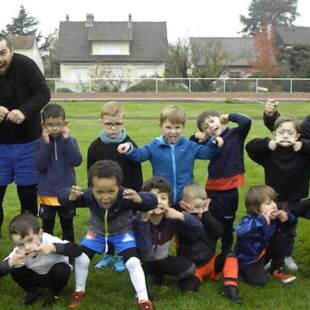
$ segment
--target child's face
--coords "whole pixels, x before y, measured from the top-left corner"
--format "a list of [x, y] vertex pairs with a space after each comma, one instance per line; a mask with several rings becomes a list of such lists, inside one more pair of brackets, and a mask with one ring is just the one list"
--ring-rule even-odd
[[43, 127], [47, 129], [52, 137], [56, 137], [60, 136], [63, 132], [63, 129], [66, 125], [67, 127], [68, 122], [63, 119], [63, 117], [47, 117], [44, 121], [43, 123]]
[[276, 129], [274, 133], [275, 139], [277, 144], [283, 147], [289, 147], [293, 145], [299, 138], [300, 135], [298, 134], [296, 130], [293, 122], [288, 121], [283, 123]]
[[277, 216], [277, 211], [278, 211], [277, 207], [276, 202], [271, 199], [268, 197], [266, 197], [260, 207], [260, 213], [265, 213], [265, 212], [270, 214], [270, 218], [273, 219], [275, 219]]
[[93, 177], [92, 182], [92, 191], [95, 198], [99, 205], [106, 209], [111, 207], [115, 201], [117, 197], [119, 190], [119, 186], [118, 186], [116, 178], [103, 178]]
[[118, 136], [122, 130], [123, 130], [125, 121], [124, 119], [124, 115], [122, 114], [118, 114], [114, 116], [104, 115], [101, 120], [102, 126], [105, 133], [105, 134], [111, 138], [114, 138]]
[[179, 139], [183, 132], [185, 126], [182, 124], [172, 124], [169, 120], [165, 120], [161, 125], [160, 123], [160, 129], [162, 134], [169, 143], [173, 144]]
[[210, 116], [205, 119], [201, 127], [203, 132], [204, 132], [209, 136], [220, 136], [224, 130], [225, 129], [225, 125], [221, 123], [220, 118], [221, 117], [215, 116]]
[[166, 192], [159, 192], [159, 190], [157, 189], [152, 189], [151, 192], [155, 194], [157, 198], [158, 202], [157, 208], [153, 209], [153, 214], [158, 215], [165, 213], [166, 209], [170, 207], [169, 198], [169, 194]]
[[33, 257], [37, 255], [37, 251], [39, 247], [41, 244], [41, 239], [43, 232], [41, 228], [39, 232], [40, 233], [35, 234], [31, 229], [28, 234], [23, 238], [19, 234], [15, 234], [11, 235], [11, 237], [13, 241], [18, 248], [19, 253], [29, 257]]

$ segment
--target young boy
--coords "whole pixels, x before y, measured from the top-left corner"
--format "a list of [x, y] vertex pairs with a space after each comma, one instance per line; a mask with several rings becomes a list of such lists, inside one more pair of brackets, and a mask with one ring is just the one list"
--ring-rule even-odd
[[81, 244], [85, 254], [75, 260], [75, 274], [76, 288], [71, 302], [68, 307], [73, 308], [78, 307], [85, 296], [85, 289], [88, 272], [89, 263], [96, 253], [102, 254], [108, 250], [108, 244], [112, 244], [115, 247], [116, 253], [124, 257], [124, 262], [137, 295], [139, 308], [144, 309], [153, 310], [152, 303], [148, 298], [144, 273], [139, 260], [136, 245], [135, 236], [133, 230], [133, 224], [134, 216], [131, 210], [148, 211], [157, 207], [157, 201], [156, 196], [152, 193], [141, 192], [139, 193], [131, 189], [126, 189], [121, 186], [122, 180], [122, 171], [119, 165], [115, 161], [103, 160], [95, 163], [88, 171], [88, 183], [90, 187], [82, 191], [77, 185], [62, 191], [59, 198], [62, 205], [71, 205], [75, 207], [88, 207], [90, 210], [89, 229]]
[[[231, 249], [233, 242], [233, 224], [238, 206], [239, 198], [238, 188], [244, 184], [244, 174], [245, 172], [243, 150], [244, 152], [244, 142], [247, 136], [251, 126], [251, 119], [244, 115], [236, 113], [225, 114], [221, 115], [218, 111], [208, 110], [201, 113], [197, 119], [197, 125], [200, 131], [194, 134], [190, 139], [203, 144], [208, 143], [210, 137], [221, 137], [224, 141], [224, 145], [212, 160], [211, 158], [208, 168], [208, 177], [205, 186], [208, 196], [213, 202], [214, 208], [210, 209], [214, 216], [221, 222], [224, 227], [224, 233], [221, 239], [223, 251]], [[237, 124], [237, 127], [229, 128], [226, 124], [230, 121]]]
[[200, 145], [185, 138], [182, 134], [185, 127], [186, 119], [186, 114], [180, 107], [174, 106], [167, 106], [162, 111], [160, 115], [160, 130], [162, 135], [144, 146], [140, 148], [135, 148], [131, 143], [123, 143], [118, 146], [118, 152], [126, 154], [130, 160], [137, 162], [142, 162], [148, 160], [151, 162], [154, 176], [160, 176], [165, 178], [172, 185], [173, 191], [173, 197], [172, 202], [175, 207], [181, 198], [182, 191], [184, 186], [193, 182], [193, 171], [195, 159], [211, 159], [216, 155], [223, 142], [221, 138], [213, 138], [205, 145]]
[[264, 286], [266, 282], [265, 268], [263, 267], [271, 260], [271, 267], [269, 270], [270, 275], [280, 280], [285, 284], [293, 281], [297, 278], [292, 275], [286, 274], [281, 270], [284, 262], [285, 250], [287, 246], [287, 239], [286, 235], [283, 231], [283, 227], [291, 225], [294, 221], [294, 216], [282, 210], [277, 210], [276, 199], [276, 193], [272, 188], [266, 185], [257, 185], [251, 187], [246, 194], [245, 204], [247, 213], [236, 227], [237, 239], [235, 250], [238, 258], [240, 274], [247, 283], [253, 285]]
[[176, 256], [169, 255], [169, 249], [177, 227], [184, 230], [189, 234], [202, 227], [200, 220], [186, 212], [181, 212], [171, 208], [172, 188], [170, 184], [162, 177], [153, 177], [145, 182], [142, 189], [147, 192], [151, 192], [156, 195], [158, 202], [157, 208], [151, 211], [139, 214], [135, 223], [135, 232], [137, 237], [137, 241], [143, 263], [143, 267], [146, 277], [150, 274], [159, 285], [163, 280], [164, 274], [178, 277], [178, 284], [182, 290], [196, 290], [196, 287], [191, 288], [189, 284], [193, 281], [195, 270], [195, 265], [186, 259]]
[[197, 184], [186, 185], [183, 191], [182, 201], [180, 203], [183, 208], [190, 213], [196, 214], [202, 223], [202, 227], [194, 233], [189, 234], [183, 230], [177, 230], [179, 244], [178, 255], [192, 261], [196, 266], [196, 273], [195, 271], [196, 283], [192, 281], [192, 285], [198, 285], [208, 278], [212, 280], [218, 280], [223, 273], [224, 281], [224, 288], [223, 295], [227, 298], [238, 304], [243, 304], [243, 301], [239, 295], [237, 286], [238, 274], [238, 263], [235, 254], [231, 251], [223, 251], [219, 254], [216, 253], [216, 241], [224, 234], [224, 229], [222, 225], [209, 211], [209, 207], [211, 200], [207, 198], [205, 190]]
[[[287, 210], [287, 208], [298, 204], [302, 199], [307, 197], [309, 193], [310, 167], [310, 144], [308, 140], [303, 140], [299, 141], [300, 133], [299, 121], [292, 117], [281, 116], [276, 121], [274, 126], [273, 139], [265, 138], [263, 139], [259, 138], [251, 140], [246, 146], [249, 157], [264, 168], [265, 178], [265, 184], [271, 186], [276, 192], [278, 196], [278, 208]], [[285, 255], [289, 269], [293, 270], [297, 270], [297, 266], [291, 256], [293, 251], [294, 241], [296, 233], [296, 223], [286, 230], [288, 238], [288, 246]]]
[[53, 235], [56, 213], [58, 213], [62, 230], [64, 240], [74, 242], [73, 218], [75, 214], [75, 209], [63, 206], [57, 200], [58, 193], [62, 188], [70, 187], [76, 183], [74, 168], [80, 165], [82, 161], [82, 156], [79, 150], [76, 140], [70, 136], [70, 132], [66, 118], [64, 109], [58, 104], [48, 104], [42, 112], [42, 122], [43, 132], [35, 154], [34, 165], [39, 171], [38, 187], [37, 196], [38, 194], [39, 215], [42, 219], [43, 225], [42, 224], [43, 231]]
[[12, 219], [9, 225], [9, 234], [16, 246], [6, 259], [0, 262], [0, 277], [10, 273], [13, 279], [25, 292], [22, 302], [23, 307], [33, 304], [36, 300], [38, 296], [38, 288], [47, 288], [48, 292], [43, 302], [43, 307], [46, 307], [54, 303], [58, 299], [57, 295], [61, 292], [68, 282], [71, 271], [69, 263], [68, 257], [79, 257], [82, 253], [82, 248], [75, 244], [61, 239], [46, 233], [40, 228], [36, 217], [27, 213], [16, 216]]
[[[136, 191], [140, 191], [143, 183], [142, 176], [142, 171], [141, 164], [133, 162], [124, 155], [118, 153], [117, 148], [120, 143], [131, 142], [136, 147], [137, 147], [134, 141], [128, 136], [124, 127], [125, 123], [124, 110], [120, 102], [111, 101], [106, 103], [102, 106], [100, 120], [103, 129], [100, 133], [99, 137], [94, 140], [88, 148], [87, 157], [87, 171], [96, 161], [107, 159], [116, 161], [121, 166], [123, 173], [123, 179], [122, 186], [132, 189]], [[98, 268], [107, 267], [115, 261], [114, 269], [120, 272], [126, 270], [122, 257], [118, 257], [116, 258], [113, 256], [114, 252], [112, 245], [110, 245], [109, 250], [105, 256], [95, 267]]]

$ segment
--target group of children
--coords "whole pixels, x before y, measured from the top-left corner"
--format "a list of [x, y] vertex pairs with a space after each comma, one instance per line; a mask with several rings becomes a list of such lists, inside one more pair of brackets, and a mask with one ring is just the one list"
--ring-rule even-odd
[[[247, 213], [236, 227], [236, 245], [233, 249], [234, 222], [239, 201], [238, 187], [244, 184], [244, 145], [251, 126], [251, 118], [234, 112], [226, 115], [211, 110], [205, 111], [196, 118], [199, 131], [188, 139], [183, 136], [186, 119], [186, 113], [178, 106], [166, 106], [160, 114], [160, 136], [139, 149], [125, 131], [125, 117], [122, 105], [117, 102], [109, 102], [103, 105], [100, 119], [103, 129], [97, 139], [91, 143], [87, 155], [88, 188], [82, 189], [76, 184], [74, 170], [81, 163], [82, 158], [75, 139], [70, 136], [63, 108], [56, 104], [49, 104], [42, 112], [42, 122], [43, 132], [34, 163], [39, 172], [38, 201], [43, 230], [39, 228], [37, 218], [27, 214], [18, 215], [10, 222], [9, 233], [16, 246], [9, 256], [0, 263], [0, 275], [11, 273], [12, 277], [25, 292], [22, 304], [29, 305], [37, 300], [39, 287], [48, 287], [48, 293], [43, 302], [45, 307], [55, 302], [58, 295], [69, 279], [70, 263], [74, 263], [75, 275], [75, 288], [69, 308], [78, 307], [86, 295], [86, 284], [90, 262], [96, 253], [105, 255], [96, 267], [106, 266], [114, 261], [114, 251], [119, 256], [116, 260], [116, 270], [127, 269], [141, 309], [154, 309], [147, 291], [147, 277], [152, 276], [155, 283], [162, 283], [165, 275], [176, 276], [181, 291], [197, 291], [201, 283], [207, 278], [216, 280], [223, 276], [224, 280], [223, 295], [237, 304], [244, 303], [238, 292], [237, 284], [239, 273], [248, 284], [264, 286], [266, 282], [266, 265], [270, 274], [284, 283], [292, 282], [296, 277], [285, 273], [282, 268], [286, 259], [291, 261], [297, 221], [295, 215], [309, 217], [308, 200], [303, 200], [308, 196], [310, 172], [310, 146], [306, 129], [301, 140], [299, 123], [295, 118], [279, 116], [276, 110], [276, 102], [268, 101], [265, 107], [264, 120], [267, 127], [273, 130], [274, 138], [254, 139], [245, 146], [251, 159], [264, 167], [266, 185], [254, 185], [247, 191], [245, 204]], [[74, 243], [73, 218], [77, 207], [86, 207], [90, 209], [89, 228], [79, 247]], [[194, 183], [194, 164], [196, 159], [209, 159], [208, 178], [204, 188]], [[150, 160], [154, 176], [143, 184], [141, 162]], [[60, 219], [64, 241], [52, 236], [57, 212]], [[176, 255], [171, 255], [170, 246], [174, 238], [176, 245]], [[221, 238], [221, 251], [216, 253], [216, 243]], [[230, 128], [226, 125], [230, 121], [238, 125]]]

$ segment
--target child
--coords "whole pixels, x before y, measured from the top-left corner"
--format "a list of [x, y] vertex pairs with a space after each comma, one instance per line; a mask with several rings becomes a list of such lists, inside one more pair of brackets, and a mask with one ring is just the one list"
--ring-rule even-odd
[[[130, 142], [136, 147], [135, 142], [128, 136], [124, 127], [125, 122], [123, 106], [119, 103], [111, 100], [102, 106], [100, 119], [103, 129], [100, 133], [99, 137], [94, 140], [88, 148], [87, 157], [87, 171], [96, 161], [106, 159], [113, 160], [119, 163], [123, 172], [123, 180], [122, 185], [126, 188], [134, 189], [136, 191], [140, 191], [142, 186], [142, 171], [141, 164], [133, 162], [123, 155], [117, 152], [117, 148], [120, 143]], [[94, 267], [98, 268], [107, 267], [115, 261], [114, 269], [120, 272], [126, 270], [122, 257], [113, 258], [114, 250], [110, 244], [109, 249], [105, 257]]]
[[66, 119], [64, 110], [59, 104], [48, 104], [42, 112], [42, 122], [43, 132], [35, 155], [34, 164], [39, 173], [37, 196], [38, 194], [39, 215], [42, 219], [43, 225], [42, 224], [43, 231], [52, 235], [55, 223], [56, 212], [59, 217], [63, 235], [63, 239], [74, 242], [73, 218], [75, 214], [75, 209], [63, 206], [59, 203], [57, 198], [59, 190], [65, 187], [70, 187], [76, 183], [74, 168], [80, 165], [82, 161], [82, 157], [75, 139], [70, 136], [70, 131]]
[[[265, 178], [265, 184], [271, 186], [276, 192], [278, 196], [278, 208], [287, 210], [288, 205], [293, 205], [299, 203], [302, 199], [307, 197], [309, 193], [310, 167], [310, 144], [308, 140], [303, 140], [299, 141], [300, 133], [300, 129], [299, 122], [293, 117], [280, 116], [276, 121], [274, 126], [273, 139], [265, 138], [263, 139], [259, 138], [251, 140], [246, 146], [249, 157], [264, 168]], [[288, 245], [286, 255], [289, 264], [287, 264], [290, 269], [297, 270], [297, 266], [291, 256], [293, 251], [294, 241], [296, 233], [296, 226], [292, 225], [286, 232], [288, 236]]]
[[275, 278], [279, 279], [284, 283], [289, 283], [295, 280], [295, 276], [283, 273], [282, 268], [284, 261], [285, 249], [287, 245], [287, 238], [285, 234], [282, 230], [283, 227], [291, 225], [294, 221], [294, 216], [282, 210], [278, 210], [276, 204], [276, 194], [273, 188], [266, 185], [257, 185], [251, 187], [246, 194], [245, 204], [247, 213], [236, 227], [237, 239], [235, 250], [238, 258], [240, 274], [247, 283], [253, 285], [264, 286], [266, 282], [265, 270], [264, 266], [271, 260], [271, 266], [269, 273]]
[[115, 161], [103, 160], [95, 163], [88, 171], [88, 184], [91, 187], [82, 191], [77, 185], [64, 190], [60, 193], [59, 201], [64, 205], [71, 205], [75, 207], [88, 207], [90, 210], [89, 229], [81, 244], [85, 254], [75, 260], [75, 274], [76, 288], [71, 302], [68, 307], [73, 308], [78, 307], [85, 296], [85, 288], [89, 265], [90, 261], [96, 253], [102, 254], [108, 250], [108, 244], [113, 244], [117, 253], [124, 257], [124, 262], [137, 295], [140, 309], [144, 309], [153, 310], [152, 303], [148, 298], [144, 274], [138, 256], [135, 237], [132, 226], [134, 218], [132, 210], [148, 211], [156, 208], [157, 204], [156, 196], [152, 193], [141, 192], [139, 193], [131, 189], [126, 189], [121, 186], [122, 180], [122, 171], [119, 165]]
[[141, 148], [135, 148], [131, 143], [123, 143], [118, 146], [118, 151], [127, 155], [129, 159], [135, 162], [142, 162], [148, 160], [151, 162], [154, 176], [160, 176], [165, 178], [172, 185], [173, 191], [173, 197], [172, 202], [175, 207], [181, 198], [182, 191], [184, 186], [193, 182], [193, 171], [195, 159], [210, 159], [215, 156], [223, 142], [221, 138], [213, 138], [204, 146], [188, 140], [182, 134], [185, 127], [186, 119], [186, 114], [180, 107], [174, 106], [167, 106], [162, 111], [160, 115], [160, 131], [163, 134]]
[[223, 295], [227, 298], [238, 304], [244, 303], [239, 295], [237, 286], [238, 274], [238, 263], [235, 254], [231, 251], [226, 251], [216, 255], [216, 243], [223, 233], [224, 229], [220, 222], [214, 217], [209, 210], [210, 199], [208, 199], [205, 190], [197, 184], [194, 184], [184, 187], [181, 205], [186, 211], [196, 214], [202, 223], [202, 227], [194, 233], [189, 234], [183, 230], [177, 230], [179, 244], [178, 255], [187, 259], [196, 264], [195, 278], [196, 276], [196, 285], [203, 282], [207, 278], [214, 280], [218, 280], [223, 273], [224, 279], [224, 290]]
[[22, 302], [23, 307], [33, 304], [36, 300], [38, 296], [38, 288], [47, 288], [48, 292], [43, 302], [43, 307], [47, 307], [57, 301], [57, 295], [61, 292], [68, 282], [71, 270], [67, 256], [76, 257], [82, 254], [82, 249], [76, 244], [66, 241], [61, 240], [56, 237], [46, 233], [40, 228], [36, 217], [27, 213], [16, 216], [12, 219], [9, 225], [9, 234], [16, 246], [7, 258], [0, 262], [0, 276], [10, 273], [13, 279], [25, 292]]
[[195, 290], [195, 288], [188, 288], [190, 282], [193, 281], [195, 270], [195, 265], [186, 259], [176, 256], [169, 255], [169, 249], [177, 227], [184, 230], [189, 234], [202, 227], [200, 221], [195, 217], [185, 212], [180, 212], [171, 207], [172, 189], [170, 184], [163, 177], [153, 177], [145, 182], [142, 189], [145, 191], [154, 193], [156, 195], [158, 202], [157, 208], [151, 211], [139, 214], [135, 224], [135, 232], [137, 237], [137, 241], [143, 262], [143, 267], [146, 277], [151, 274], [159, 285], [163, 280], [164, 275], [177, 276], [179, 285], [182, 290]]
[[[251, 126], [251, 119], [245, 115], [234, 113], [220, 115], [218, 111], [208, 110], [201, 113], [197, 119], [197, 125], [200, 131], [194, 134], [190, 139], [203, 144], [208, 143], [210, 137], [221, 137], [224, 141], [224, 145], [212, 160], [211, 158], [208, 168], [208, 177], [205, 186], [208, 196], [213, 202], [214, 208], [210, 209], [214, 216], [221, 222], [224, 227], [224, 233], [221, 239], [223, 251], [231, 249], [233, 242], [233, 224], [238, 206], [239, 198], [238, 188], [244, 184], [244, 174], [245, 172], [243, 152], [244, 148], [244, 143]], [[225, 125], [230, 121], [238, 124], [238, 127], [230, 128]]]

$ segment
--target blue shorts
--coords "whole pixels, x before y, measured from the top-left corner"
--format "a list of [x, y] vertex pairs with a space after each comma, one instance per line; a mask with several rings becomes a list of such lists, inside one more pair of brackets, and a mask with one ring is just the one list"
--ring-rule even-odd
[[93, 231], [88, 231], [86, 235], [81, 242], [81, 245], [87, 247], [95, 252], [100, 254], [104, 253], [108, 251], [107, 244], [109, 243], [113, 244], [114, 247], [117, 254], [121, 253], [121, 252], [130, 248], [136, 248], [137, 246], [135, 238], [135, 235], [133, 231], [131, 231], [124, 233], [106, 237]]
[[16, 185], [32, 185], [38, 183], [38, 173], [33, 164], [34, 160], [35, 150], [40, 139], [26, 143], [20, 144], [0, 144], [0, 186], [7, 185], [15, 181]]

